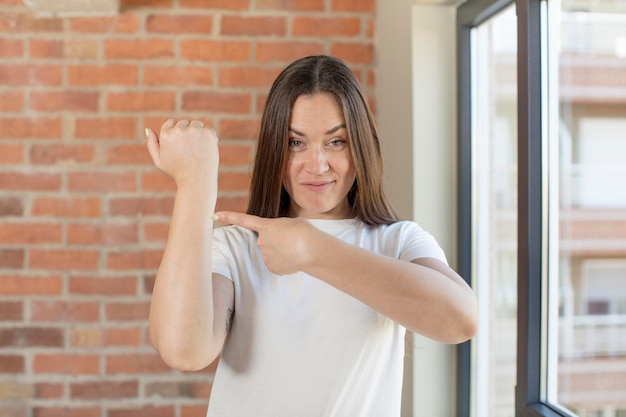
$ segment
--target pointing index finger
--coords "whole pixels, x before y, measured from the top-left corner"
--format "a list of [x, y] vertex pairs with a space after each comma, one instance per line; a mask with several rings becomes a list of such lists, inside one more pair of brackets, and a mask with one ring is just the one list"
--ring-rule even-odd
[[262, 227], [264, 219], [260, 217], [243, 213], [235, 212], [223, 211], [215, 213], [215, 215], [219, 221], [230, 224], [236, 225], [254, 231], [258, 232], [261, 227]]

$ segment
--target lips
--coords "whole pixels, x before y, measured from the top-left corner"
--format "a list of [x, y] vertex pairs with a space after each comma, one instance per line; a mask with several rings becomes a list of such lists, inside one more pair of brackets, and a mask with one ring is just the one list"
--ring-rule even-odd
[[317, 181], [313, 182], [306, 182], [302, 183], [302, 186], [306, 189], [313, 192], [323, 192], [329, 189], [334, 183], [334, 181], [326, 181], [322, 182]]

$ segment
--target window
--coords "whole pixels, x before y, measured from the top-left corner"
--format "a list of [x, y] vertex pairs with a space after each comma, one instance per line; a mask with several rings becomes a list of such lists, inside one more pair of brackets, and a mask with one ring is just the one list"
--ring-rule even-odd
[[547, 333], [546, 400], [581, 416], [613, 417], [626, 408], [626, 287], [626, 167], [626, 58], [624, 47], [626, 36], [626, 11], [609, 2], [581, 4], [572, 0], [562, 0], [554, 5], [548, 2], [547, 17], [552, 26], [547, 44], [549, 62], [553, 62], [553, 82], [546, 88], [552, 98], [548, 107], [549, 133], [542, 139], [548, 142], [548, 205], [547, 228], [553, 232], [548, 241], [548, 274], [545, 278], [547, 291]]
[[626, 195], [626, 10], [616, 2], [591, 2], [576, 0], [521, 0], [515, 1], [469, 0], [457, 9], [459, 96], [459, 271], [470, 279], [480, 301], [480, 330], [476, 339], [459, 347], [459, 376], [458, 415], [478, 417], [577, 416], [617, 417], [626, 414]]

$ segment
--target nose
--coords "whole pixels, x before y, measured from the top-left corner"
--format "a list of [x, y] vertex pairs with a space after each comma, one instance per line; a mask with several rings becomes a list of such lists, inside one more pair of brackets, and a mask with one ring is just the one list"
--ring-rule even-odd
[[306, 170], [311, 173], [317, 175], [323, 174], [325, 172], [329, 169], [327, 154], [324, 150], [317, 149], [313, 149], [308, 152], [307, 159], [305, 163]]

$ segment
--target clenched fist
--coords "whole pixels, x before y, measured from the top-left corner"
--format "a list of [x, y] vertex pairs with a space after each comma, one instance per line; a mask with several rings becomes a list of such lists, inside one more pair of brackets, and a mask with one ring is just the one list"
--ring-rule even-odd
[[190, 183], [205, 182], [216, 182], [219, 162], [218, 138], [214, 130], [200, 121], [179, 120], [169, 119], [162, 126], [159, 134], [146, 127], [147, 145], [149, 153], [156, 167], [174, 179], [178, 187]]

